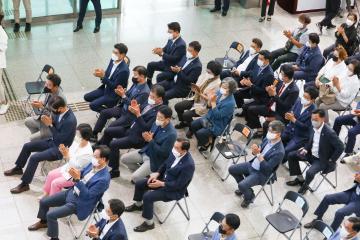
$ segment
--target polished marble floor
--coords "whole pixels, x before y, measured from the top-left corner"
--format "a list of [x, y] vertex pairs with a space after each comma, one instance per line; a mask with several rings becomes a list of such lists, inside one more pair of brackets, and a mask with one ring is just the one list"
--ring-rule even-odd
[[[285, 40], [281, 36], [281, 30], [292, 28], [297, 24], [296, 16], [292, 16], [277, 7], [275, 16], [272, 22], [259, 24], [257, 20], [259, 9], [243, 9], [234, 1], [227, 17], [223, 18], [218, 14], [212, 15], [208, 13], [209, 6], [194, 7], [192, 0], [125, 0], [122, 16], [105, 17], [100, 34], [93, 35], [92, 31], [94, 23], [91, 19], [86, 21], [84, 30], [76, 34], [72, 33], [73, 21], [58, 22], [47, 25], [34, 25], [32, 33], [28, 35], [28, 39], [9, 39], [7, 71], [19, 98], [25, 97], [24, 82], [35, 79], [42, 66], [47, 63], [52, 64], [63, 79], [63, 87], [71, 102], [81, 101], [83, 93], [96, 87], [99, 82], [90, 74], [95, 67], [106, 67], [114, 42], [123, 42], [128, 44], [132, 67], [156, 59], [151, 53], [152, 47], [163, 45], [166, 37], [166, 22], [179, 21], [183, 28], [183, 36], [188, 41], [199, 40], [203, 47], [200, 56], [203, 63], [223, 55], [228, 45], [235, 39], [248, 44], [253, 37], [260, 37], [264, 43], [264, 49], [274, 49], [283, 45]], [[185, 240], [189, 234], [199, 232], [214, 211], [237, 213], [241, 219], [241, 225], [237, 233], [239, 240], [258, 239], [266, 225], [265, 216], [274, 211], [284, 195], [289, 190], [297, 190], [285, 185], [289, 175], [283, 166], [278, 170], [278, 181], [274, 184], [275, 206], [271, 207], [262, 193], [251, 207], [245, 210], [240, 207], [241, 200], [234, 195], [236, 185], [233, 179], [222, 182], [211, 169], [211, 164], [198, 153], [195, 147], [196, 142], [192, 140], [192, 153], [196, 162], [196, 170], [194, 178], [189, 188], [189, 205], [191, 220], [187, 221], [177, 208], [164, 225], [156, 224], [155, 230], [140, 234], [131, 229], [142, 222], [141, 215], [124, 213], [123, 217], [130, 240]], [[0, 233], [2, 240], [31, 240], [46, 239], [44, 232], [28, 232], [26, 227], [35, 221], [38, 207], [37, 197], [40, 195], [44, 177], [38, 172], [29, 192], [18, 195], [11, 195], [9, 190], [20, 182], [17, 177], [5, 177], [0, 173]], [[1, 143], [0, 148], [0, 172], [12, 166], [23, 144], [28, 140], [29, 134], [22, 121], [4, 123], [0, 120]], [[342, 164], [339, 168], [339, 184], [336, 191], [324, 183], [317, 192], [304, 195], [311, 207], [304, 221], [313, 219], [312, 213], [325, 194], [345, 189], [352, 185], [353, 169]], [[130, 172], [122, 166], [121, 177], [111, 182], [111, 186], [104, 198], [120, 198], [128, 205], [131, 201], [134, 187], [129, 182]], [[94, 124], [96, 119], [93, 111], [76, 112], [78, 122], [87, 122]], [[60, 220], [60, 239], [71, 240], [68, 227]], [[320, 45], [324, 47], [332, 43], [333, 30], [322, 35]], [[263, 238], [268, 240], [285, 239], [272, 230]], [[164, 215], [170, 204], [156, 204], [156, 210], [160, 215]], [[325, 217], [325, 222], [330, 222], [336, 209], [331, 207]], [[320, 20], [322, 13], [313, 13], [313, 22]], [[229, 163], [219, 161], [224, 170]], [[317, 240], [320, 236], [313, 235], [310, 239]], [[11, 31], [10, 25], [6, 31]], [[185, 135], [182, 130], [179, 135]], [[315, 30], [313, 23], [311, 28]], [[298, 231], [295, 239], [298, 239]]]

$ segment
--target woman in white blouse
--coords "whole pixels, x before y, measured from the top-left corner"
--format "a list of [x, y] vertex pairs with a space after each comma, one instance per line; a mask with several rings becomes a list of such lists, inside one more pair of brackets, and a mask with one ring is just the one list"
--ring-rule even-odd
[[46, 179], [44, 187], [44, 193], [42, 197], [55, 194], [60, 191], [65, 187], [70, 187], [74, 185], [73, 181], [69, 180], [72, 178], [68, 172], [70, 168], [75, 168], [81, 170], [88, 165], [91, 161], [93, 154], [93, 150], [89, 141], [92, 136], [92, 127], [88, 124], [79, 124], [76, 130], [76, 135], [74, 140], [70, 148], [67, 147], [62, 144], [58, 147], [63, 156], [63, 159], [68, 162], [61, 167], [50, 171]]

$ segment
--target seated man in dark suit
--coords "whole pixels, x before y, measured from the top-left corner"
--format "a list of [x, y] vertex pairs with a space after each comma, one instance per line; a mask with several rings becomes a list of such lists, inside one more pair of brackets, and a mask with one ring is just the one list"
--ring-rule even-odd
[[[175, 129], [171, 122], [172, 112], [171, 108], [167, 106], [161, 106], [158, 111], [155, 123], [152, 126], [151, 130], [147, 132], [143, 132], [142, 135], [146, 143], [146, 144], [142, 149], [129, 152], [125, 154], [121, 157], [121, 162], [127, 166], [130, 170], [134, 171], [131, 177], [131, 181], [135, 182], [138, 180], [142, 179], [149, 175], [153, 172], [156, 172], [163, 163], [168, 158], [177, 136], [176, 130]], [[139, 168], [139, 163], [141, 165]]]
[[[266, 91], [265, 87], [272, 85], [274, 80], [274, 73], [269, 64], [270, 58], [270, 52], [266, 50], [261, 50], [258, 55], [256, 62], [256, 65], [255, 63], [248, 66], [249, 71], [242, 72], [241, 80], [239, 86], [240, 88], [234, 95], [236, 102], [238, 108], [243, 108], [242, 116], [245, 116], [247, 107], [253, 104], [265, 104], [269, 102], [269, 98]], [[244, 99], [254, 99], [254, 102], [250, 103], [250, 105], [243, 106], [244, 104]]]
[[247, 208], [253, 200], [255, 195], [251, 187], [258, 185], [263, 185], [274, 171], [281, 162], [285, 153], [283, 145], [281, 141], [281, 134], [284, 128], [284, 124], [278, 120], [274, 120], [269, 125], [269, 130], [260, 147], [254, 143], [251, 148], [255, 158], [248, 162], [233, 165], [229, 168], [229, 172], [234, 178], [238, 184], [238, 189], [234, 193], [239, 196], [244, 195], [244, 200], [240, 207]]
[[256, 64], [258, 53], [259, 53], [261, 49], [263, 44], [261, 40], [257, 38], [253, 38], [249, 48], [239, 59], [231, 70], [223, 70], [221, 74], [220, 75], [221, 80], [227, 77], [232, 77], [239, 83], [241, 79], [240, 78], [241, 74], [245, 71], [247, 71], [248, 66], [252, 66], [250, 64], [252, 61], [255, 65]]
[[125, 212], [142, 211], [142, 216], [145, 220], [142, 224], [134, 228], [134, 232], [144, 232], [154, 228], [153, 213], [154, 202], [159, 201], [166, 201], [178, 200], [184, 197], [184, 196], [187, 191], [187, 187], [192, 179], [195, 169], [195, 165], [192, 157], [189, 151], [190, 147], [190, 143], [188, 139], [178, 138], [174, 145], [172, 152], [167, 160], [160, 167], [157, 172], [151, 174], [149, 178], [137, 181], [135, 184], [135, 191], [133, 200], [136, 202], [125, 208]]
[[[23, 175], [21, 179], [22, 181], [19, 185], [12, 189], [11, 188], [11, 193], [15, 194], [30, 190], [29, 185], [32, 181], [38, 165], [42, 161], [53, 161], [62, 159], [63, 156], [59, 150], [59, 145], [63, 144], [70, 147], [75, 137], [77, 122], [75, 115], [70, 108], [68, 108], [63, 98], [56, 96], [52, 99], [52, 104], [51, 109], [53, 113], [52, 116], [42, 115], [41, 120], [44, 124], [49, 127], [52, 134], [52, 138], [41, 140], [37, 140], [24, 144], [22, 149], [15, 163], [15, 167], [4, 172], [4, 176]], [[22, 171], [28, 161], [28, 163], [25, 172]]]
[[[266, 117], [269, 119], [273, 120], [275, 119], [280, 121], [285, 122], [285, 113], [291, 110], [292, 107], [298, 98], [299, 90], [293, 78], [294, 71], [290, 65], [284, 64], [281, 68], [279, 77], [281, 81], [275, 85], [272, 85], [265, 88], [267, 94], [270, 99], [269, 103], [266, 105], [261, 104], [257, 105], [253, 104], [249, 105], [245, 114], [245, 119], [249, 127], [255, 129], [256, 127], [260, 133], [262, 131], [261, 126], [259, 119], [260, 116]], [[264, 131], [264, 137], [266, 134], [268, 125], [270, 121], [266, 121], [263, 125]]]
[[171, 99], [176, 98], [183, 98], [188, 96], [190, 92], [191, 88], [191, 84], [195, 84], [202, 71], [202, 65], [199, 58], [199, 54], [201, 47], [200, 42], [194, 41], [189, 44], [187, 51], [187, 56], [182, 59], [178, 65], [174, 66], [170, 66], [171, 70], [175, 75], [173, 78], [165, 81], [161, 81], [159, 84], [163, 86], [166, 91], [165, 98], [165, 104]]
[[[288, 160], [290, 176], [297, 176], [294, 180], [285, 183], [290, 186], [295, 186], [300, 185], [301, 187], [298, 192], [304, 195], [309, 188], [309, 185], [314, 178], [316, 174], [322, 171], [330, 172], [334, 170], [336, 166], [336, 162], [341, 155], [344, 149], [344, 146], [342, 142], [336, 134], [329, 126], [325, 124], [325, 111], [321, 109], [315, 109], [312, 114], [312, 123], [313, 129], [310, 136], [309, 141], [304, 147], [289, 153], [288, 156]], [[306, 161], [311, 164], [310, 168], [306, 172], [306, 176], [304, 181], [300, 167], [299, 161]]]
[[285, 147], [285, 156], [283, 162], [284, 164], [287, 160], [287, 155], [291, 152], [296, 150], [304, 146], [309, 140], [312, 128], [311, 117], [312, 112], [316, 107], [314, 103], [319, 94], [316, 88], [310, 86], [304, 90], [303, 96], [299, 99], [297, 101], [290, 112], [285, 113], [285, 119], [289, 121], [285, 128], [284, 132], [282, 134], [282, 141]]
[[94, 76], [101, 78], [102, 85], [95, 90], [84, 95], [85, 101], [89, 102], [91, 110], [98, 112], [106, 108], [110, 108], [116, 105], [119, 99], [118, 95], [115, 93], [115, 89], [119, 86], [122, 86], [123, 88], [127, 88], [129, 73], [129, 69], [128, 65], [125, 61], [125, 59], [128, 49], [126, 45], [122, 43], [114, 44], [114, 49], [112, 55], [112, 57], [106, 71], [102, 69], [95, 69]]
[[360, 240], [359, 236], [358, 238], [358, 234], [360, 231], [360, 217], [350, 217], [345, 220], [344, 220], [342, 225], [338, 229], [330, 238], [327, 239], [330, 240], [341, 240], [345, 239], [350, 240]]
[[106, 210], [106, 214], [109, 219], [107, 220], [103, 218], [94, 225], [90, 225], [86, 234], [94, 240], [128, 240], [127, 233], [123, 222], [121, 216], [125, 209], [124, 203], [118, 199], [110, 199], [108, 202], [109, 206]]
[[294, 75], [294, 80], [305, 80], [306, 82], [310, 82], [314, 81], [319, 71], [324, 63], [324, 60], [318, 45], [320, 41], [318, 34], [314, 33], [309, 33], [309, 40], [307, 44], [303, 47], [295, 63], [293, 63], [293, 68], [295, 72]]
[[322, 220], [322, 218], [325, 213], [330, 205], [341, 204], [346, 204], [342, 208], [338, 208], [336, 212], [332, 223], [331, 224], [332, 229], [337, 229], [343, 221], [344, 217], [354, 214], [360, 218], [360, 172], [355, 174], [355, 184], [349, 189], [345, 191], [337, 193], [331, 194], [326, 195], [322, 200], [317, 208], [314, 213], [318, 217], [309, 223], [304, 225], [305, 228], [312, 228], [316, 220]]
[[[97, 140], [97, 136], [103, 129], [106, 123], [109, 119], [114, 118], [118, 119], [122, 117], [125, 118], [118, 121], [122, 125], [125, 123], [130, 124], [135, 117], [128, 110], [129, 105], [132, 100], [136, 100], [138, 104], [142, 107], [147, 104], [147, 100], [149, 95], [150, 89], [146, 83], [146, 79], [147, 71], [145, 67], [141, 66], [136, 66], [133, 70], [133, 76], [132, 81], [133, 83], [129, 90], [127, 90], [120, 85], [115, 89], [115, 93], [120, 97], [120, 101], [115, 107], [102, 110], [96, 123], [93, 132], [94, 136], [94, 140]], [[112, 126], [118, 125], [117, 122], [113, 122]]]
[[58, 224], [58, 219], [75, 214], [80, 221], [85, 220], [90, 215], [101, 199], [104, 193], [108, 189], [110, 182], [110, 176], [107, 168], [108, 158], [111, 150], [105, 146], [98, 146], [95, 150], [92, 162], [80, 172], [78, 169], [72, 168], [68, 171], [75, 183], [75, 185], [69, 189], [41, 199], [37, 216], [40, 220], [34, 224], [28, 227], [28, 231], [35, 231], [43, 228], [47, 228], [47, 235], [53, 240], [58, 240], [59, 233]]
[[158, 47], [153, 49], [152, 52], [158, 56], [162, 57], [162, 60], [157, 62], [152, 62], [148, 63], [147, 67], [148, 73], [148, 77], [147, 81], [150, 87], [152, 84], [152, 78], [155, 71], [161, 71], [161, 73], [157, 75], [157, 83], [161, 82], [161, 81], [173, 79], [175, 74], [171, 71], [170, 67], [178, 65], [180, 61], [186, 54], [186, 45], [185, 41], [181, 38], [180, 34], [181, 28], [179, 22], [172, 22], [167, 25], [168, 27], [169, 40], [168, 40], [166, 45], [162, 48]]

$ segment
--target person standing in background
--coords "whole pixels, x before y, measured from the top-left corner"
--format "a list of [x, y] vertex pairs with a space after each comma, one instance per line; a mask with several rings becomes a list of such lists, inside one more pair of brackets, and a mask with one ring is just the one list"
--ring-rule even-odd
[[[215, 7], [209, 11], [212, 13], [219, 11], [221, 11], [222, 8], [222, 14], [221, 14], [224, 18], [227, 14], [228, 9], [229, 11], [230, 0], [215, 0]], [[221, 2], [223, 2], [223, 4], [221, 7]]]
[[9, 107], [9, 105], [6, 100], [5, 94], [5, 90], [3, 85], [2, 80], [3, 69], [7, 68], [6, 67], [6, 51], [7, 47], [8, 37], [5, 31], [1, 25], [4, 15], [0, 15], [0, 115], [2, 115], [6, 113]]
[[[80, 9], [76, 27], [73, 31], [73, 32], [77, 32], [83, 28], [83, 25], [82, 25], [86, 12], [88, 4], [90, 0], [80, 0]], [[95, 27], [93, 33], [96, 33], [100, 31], [100, 26], [102, 18], [102, 13], [101, 4], [100, 0], [91, 0], [92, 4], [93, 4], [96, 16], [95, 21]]]
[[269, 5], [267, 17], [267, 21], [271, 21], [271, 18], [274, 13], [275, 4], [276, 0], [262, 0], [261, 11], [261, 17], [259, 18], [259, 22], [264, 22], [266, 13], [267, 5]]
[[332, 20], [337, 14], [340, 8], [341, 0], [326, 0], [326, 8], [325, 15], [324, 19], [320, 22], [315, 25], [318, 27], [321, 36], [323, 27], [327, 27], [327, 29], [331, 29], [337, 27], [331, 23]]
[[[26, 14], [26, 21], [25, 32], [29, 32], [31, 31], [32, 13], [31, 4], [31, 0], [22, 0], [25, 10]], [[21, 0], [13, 0], [14, 17], [15, 23], [13, 31], [16, 33], [17, 32], [19, 32], [20, 28], [20, 11], [19, 13], [20, 2]]]

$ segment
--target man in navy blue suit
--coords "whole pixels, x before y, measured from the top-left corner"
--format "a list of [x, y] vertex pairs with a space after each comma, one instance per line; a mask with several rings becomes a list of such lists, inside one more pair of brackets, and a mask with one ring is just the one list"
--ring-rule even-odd
[[164, 48], [157, 47], [152, 50], [152, 52], [162, 58], [162, 60], [157, 62], [152, 62], [148, 63], [147, 67], [148, 73], [148, 79], [147, 81], [150, 87], [152, 84], [152, 78], [155, 71], [161, 71], [161, 73], [157, 75], [157, 83], [166, 80], [173, 79], [175, 74], [171, 71], [170, 67], [178, 65], [180, 61], [186, 54], [186, 44], [180, 35], [181, 28], [179, 22], [172, 22], [167, 25], [168, 29], [169, 38]]
[[47, 228], [47, 235], [53, 240], [58, 240], [59, 232], [57, 219], [75, 214], [81, 222], [84, 220], [90, 215], [101, 199], [104, 193], [108, 188], [111, 180], [107, 168], [107, 164], [109, 159], [110, 149], [105, 146], [98, 146], [95, 150], [91, 163], [80, 172], [80, 170], [74, 168], [70, 168], [69, 173], [74, 181], [75, 185], [69, 189], [41, 199], [37, 216], [39, 221], [28, 227], [28, 231], [35, 231], [43, 228]]
[[90, 225], [86, 234], [94, 240], [128, 240], [127, 233], [123, 222], [121, 217], [125, 209], [124, 203], [118, 199], [110, 199], [108, 202], [109, 206], [106, 209], [106, 214], [109, 219], [107, 220], [103, 218], [94, 225]]
[[138, 104], [142, 107], [147, 104], [150, 89], [146, 83], [146, 78], [147, 72], [145, 67], [141, 66], [136, 66], [133, 70], [132, 86], [128, 90], [119, 85], [115, 90], [116, 94], [120, 97], [120, 101], [115, 107], [102, 110], [96, 123], [94, 127], [93, 132], [94, 137], [93, 141], [97, 141], [97, 136], [103, 129], [109, 119], [114, 118], [119, 119], [113, 122], [112, 122], [111, 126], [116, 126], [120, 125], [129, 124], [134, 120], [135, 116], [128, 111], [128, 107], [129, 107], [132, 100], [136, 100]]
[[125, 61], [125, 59], [128, 49], [126, 45], [122, 43], [114, 44], [114, 47], [111, 59], [106, 71], [102, 69], [95, 69], [94, 76], [100, 78], [102, 83], [100, 87], [95, 90], [84, 95], [84, 100], [90, 103], [90, 109], [94, 111], [99, 112], [106, 108], [110, 108], [116, 105], [120, 97], [116, 94], [115, 90], [119, 85], [123, 88], [127, 88], [129, 75], [129, 69], [128, 65]]
[[[71, 109], [67, 107], [64, 99], [59, 96], [55, 96], [52, 101], [51, 110], [54, 114], [52, 116], [42, 115], [40, 120], [47, 126], [48, 126], [52, 134], [52, 137], [44, 140], [37, 140], [24, 144], [22, 149], [15, 163], [15, 167], [4, 172], [4, 176], [23, 175], [21, 179], [22, 181], [19, 185], [12, 189], [11, 188], [11, 193], [15, 194], [30, 190], [29, 189], [29, 185], [32, 181], [38, 165], [42, 161], [53, 161], [62, 159], [63, 156], [59, 150], [59, 145], [63, 144], [68, 147], [70, 147], [74, 139], [76, 132], [77, 120]], [[25, 166], [28, 161], [28, 163], [25, 172], [22, 170]]]
[[165, 98], [166, 104], [170, 99], [177, 98], [183, 98], [188, 96], [191, 90], [191, 84], [195, 84], [202, 71], [202, 65], [199, 58], [199, 53], [201, 49], [200, 42], [194, 41], [189, 44], [187, 51], [187, 55], [180, 61], [179, 65], [171, 66], [171, 71], [176, 75], [171, 79], [159, 82], [159, 84], [163, 86], [166, 91]]
[[184, 138], [178, 138], [175, 143], [172, 152], [167, 160], [160, 167], [157, 172], [151, 174], [149, 178], [137, 181], [135, 184], [135, 191], [133, 200], [136, 202], [125, 208], [126, 212], [142, 211], [142, 216], [145, 220], [142, 224], [134, 228], [134, 232], [144, 232], [154, 228], [153, 213], [154, 202], [159, 201], [167, 202], [168, 201], [179, 200], [184, 197], [187, 191], [187, 187], [192, 179], [195, 169], [194, 161], [189, 152], [190, 144], [189, 140]]
[[[263, 185], [280, 164], [284, 156], [285, 152], [281, 139], [281, 134], [284, 128], [284, 124], [278, 120], [274, 120], [269, 125], [269, 130], [260, 147], [254, 143], [251, 148], [252, 153], [255, 157], [249, 162], [232, 165], [229, 169], [230, 175], [234, 177], [238, 185], [238, 189], [234, 193], [239, 196], [244, 196], [244, 199], [240, 207], [247, 208], [255, 197], [252, 187], [258, 185]], [[276, 176], [275, 174], [274, 180], [276, 180]]]
[[332, 223], [331, 224], [332, 229], [337, 230], [346, 215], [347, 216], [354, 214], [360, 218], [360, 174], [359, 172], [355, 174], [355, 184], [349, 189], [345, 191], [337, 193], [331, 194], [326, 195], [322, 200], [320, 204], [317, 208], [314, 213], [318, 217], [311, 222], [304, 225], [305, 228], [312, 228], [316, 220], [322, 220], [322, 218], [325, 213], [330, 205], [341, 204], [346, 204], [342, 208], [338, 208], [336, 212]]
[[312, 128], [311, 117], [312, 112], [316, 107], [314, 103], [319, 94], [318, 90], [314, 87], [309, 87], [305, 88], [303, 96], [299, 99], [297, 101], [290, 112], [285, 113], [285, 119], [289, 121], [282, 135], [282, 141], [285, 147], [285, 156], [283, 162], [284, 164], [287, 160], [287, 155], [291, 152], [300, 148], [304, 146], [309, 140]]

